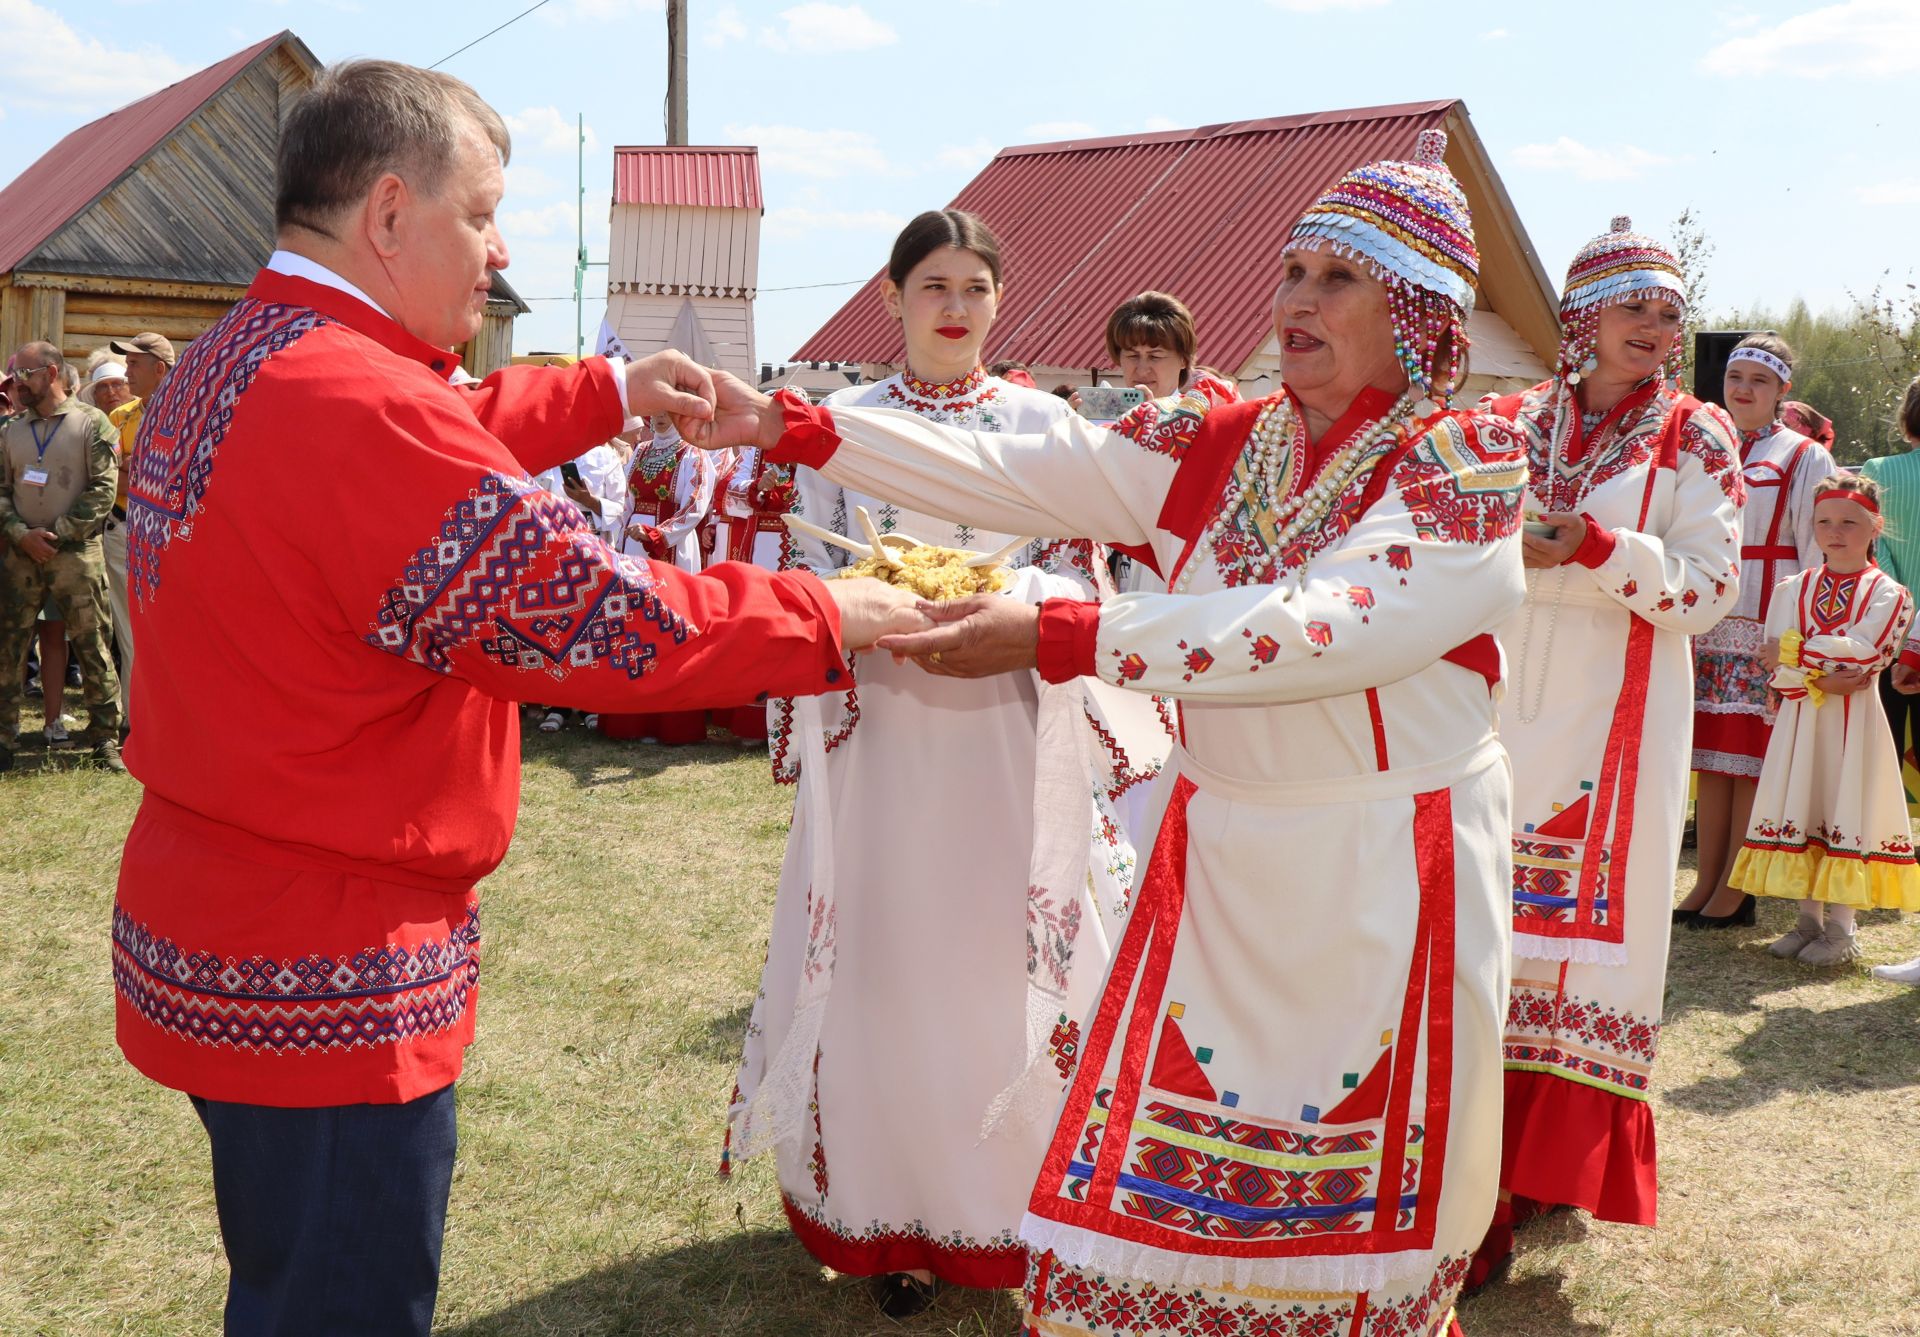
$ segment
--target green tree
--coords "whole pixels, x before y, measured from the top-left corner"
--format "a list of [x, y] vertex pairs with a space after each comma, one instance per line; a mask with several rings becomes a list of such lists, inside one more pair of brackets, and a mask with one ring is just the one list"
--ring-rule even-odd
[[1792, 397], [1811, 405], [1834, 420], [1835, 431], [1834, 457], [1843, 464], [1856, 464], [1872, 456], [1895, 453], [1906, 447], [1895, 418], [1904, 389], [1920, 367], [1920, 289], [1885, 274], [1866, 297], [1854, 296], [1849, 307], [1814, 313], [1800, 300], [1781, 311], [1762, 306], [1749, 307], [1719, 322], [1722, 328], [1777, 331], [1793, 348], [1796, 355]]

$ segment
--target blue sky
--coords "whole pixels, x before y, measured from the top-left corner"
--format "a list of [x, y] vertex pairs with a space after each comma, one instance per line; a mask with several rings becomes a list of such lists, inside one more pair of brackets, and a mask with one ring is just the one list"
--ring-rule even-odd
[[[757, 352], [763, 362], [789, 355], [883, 260], [895, 229], [917, 210], [946, 204], [999, 146], [1444, 97], [1464, 99], [1548, 271], [1557, 280], [1574, 250], [1620, 211], [1656, 234], [1691, 206], [1713, 236], [1709, 309], [1793, 300], [1836, 306], [1889, 271], [1908, 282], [1920, 189], [1913, 83], [1920, 74], [1920, 0], [1726, 4], [1677, 0], [1582, 4], [1407, 0], [1217, 0], [1184, 4], [994, 0], [853, 4], [691, 0], [690, 119], [693, 143], [759, 143], [766, 194]], [[587, 234], [590, 256], [604, 259], [613, 145], [662, 142], [666, 28], [659, 0], [555, 0], [445, 64], [508, 116], [516, 140], [503, 221], [514, 259], [508, 276], [535, 307], [516, 332], [518, 350], [573, 346], [574, 115], [587, 119]], [[0, 181], [9, 180], [71, 128], [290, 25], [324, 62], [363, 54], [430, 64], [528, 7], [532, 0], [475, 0], [457, 5], [364, 0], [101, 0], [83, 9], [0, 0]], [[602, 299], [585, 314], [590, 338]]]

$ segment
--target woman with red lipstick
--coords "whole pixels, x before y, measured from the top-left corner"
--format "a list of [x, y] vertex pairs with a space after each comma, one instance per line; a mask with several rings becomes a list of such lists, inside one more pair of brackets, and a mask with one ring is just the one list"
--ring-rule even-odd
[[1731, 890], [1728, 879], [1749, 819], [1772, 724], [1767, 701], [1769, 668], [1762, 660], [1767, 619], [1779, 583], [1822, 561], [1813, 517], [1815, 488], [1836, 469], [1830, 452], [1781, 421], [1795, 360], [1792, 348], [1775, 333], [1747, 335], [1731, 353], [1724, 373], [1723, 400], [1740, 434], [1741, 462], [1747, 498], [1742, 514], [1741, 580], [1738, 603], [1726, 617], [1694, 642], [1695, 696], [1692, 763], [1696, 774], [1697, 883], [1673, 913], [1673, 921], [1694, 928], [1719, 928], [1754, 923], [1753, 898]]
[[[1059, 1099], [1077, 1020], [1097, 991], [1124, 908], [1135, 856], [1126, 835], [1128, 791], [1157, 771], [1169, 741], [1151, 702], [1094, 682], [1044, 683], [1032, 673], [965, 683], [872, 655], [859, 663], [857, 688], [841, 697], [775, 703], [775, 777], [800, 785], [760, 996], [753, 1011], [730, 1122], [733, 1155], [773, 1149], [789, 1222], [811, 1252], [836, 1272], [872, 1276], [882, 1311], [901, 1317], [927, 1305], [934, 1280], [982, 1288], [1018, 1286], [1026, 1257], [1015, 1231], [1047, 1140], [1045, 1114]], [[829, 397], [835, 409], [857, 405], [983, 434], [1041, 432], [1072, 414], [1059, 398], [988, 375], [979, 363], [1001, 292], [999, 245], [979, 218], [955, 210], [916, 217], [895, 243], [882, 296], [902, 332], [907, 365], [899, 375]], [[802, 467], [794, 480], [798, 516], [864, 544], [862, 509], [880, 530], [951, 548], [993, 551], [1021, 541], [1011, 534], [955, 523], [881, 488], [843, 486]], [[1017, 549], [1012, 589], [991, 597], [1028, 608], [1047, 598], [1096, 599], [1109, 591], [1104, 555], [1086, 541], [1036, 541]], [[796, 561], [825, 575], [856, 560], [844, 549], [796, 532]]]
[[1500, 733], [1513, 759], [1513, 976], [1506, 1035], [1506, 1105], [1502, 1188], [1513, 1196], [1477, 1260], [1476, 1278], [1511, 1255], [1511, 1218], [1544, 1204], [1577, 1206], [1607, 1220], [1653, 1225], [1656, 1195], [1653, 1123], [1647, 1097], [1661, 1015], [1671, 897], [1686, 793], [1693, 683], [1687, 639], [1709, 632], [1738, 600], [1741, 481], [1736, 433], [1725, 413], [1675, 389], [1686, 291], [1675, 256], [1622, 219], [1576, 254], [1561, 303], [1563, 336], [1554, 379], [1483, 406], [1515, 421], [1528, 440], [1527, 602], [1500, 632], [1513, 677], [1501, 709]]
[[1377, 162], [1347, 173], [1291, 229], [1274, 308], [1285, 390], [1262, 400], [1215, 406], [1198, 394], [1145, 404], [1112, 430], [1075, 418], [1041, 435], [987, 435], [859, 408], [823, 411], [726, 383], [714, 440], [755, 439], [837, 481], [998, 529], [1101, 537], [1151, 554], [1172, 592], [1028, 606], [977, 597], [938, 608], [939, 629], [887, 643], [937, 675], [975, 677], [1011, 671], [1180, 698], [1182, 741], [1151, 801], [1154, 834], [1107, 983], [1091, 1011], [1069, 1019], [1059, 1057], [1072, 1079], [1020, 1231], [1031, 1248], [1025, 1332], [1050, 1336], [1218, 1332], [1439, 1333], [1495, 1203], [1500, 1113], [1500, 1022], [1506, 998], [1509, 778], [1495, 728], [1500, 655], [1489, 634], [1523, 599], [1518, 537], [1524, 459], [1510, 423], [1448, 407], [1462, 376], [1477, 257], [1464, 193], [1444, 164], [1445, 134], [1426, 131], [1414, 160]]

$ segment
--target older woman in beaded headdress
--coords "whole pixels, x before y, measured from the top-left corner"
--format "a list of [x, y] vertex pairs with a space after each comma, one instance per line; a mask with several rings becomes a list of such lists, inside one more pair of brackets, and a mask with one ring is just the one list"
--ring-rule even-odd
[[[1569, 271], [1561, 311], [1563, 338], [1554, 378], [1530, 390], [1482, 405], [1516, 422], [1528, 441], [1527, 603], [1501, 630], [1514, 681], [1501, 707], [1501, 733], [1514, 763], [1514, 975], [1507, 1027], [1504, 1184], [1523, 1214], [1531, 1203], [1571, 1204], [1609, 1220], [1651, 1225], [1655, 1218], [1654, 1138], [1648, 1091], [1660, 1021], [1671, 897], [1686, 794], [1693, 681], [1687, 644], [1733, 608], [1738, 597], [1741, 484], [1735, 429], [1723, 410], [1681, 394], [1676, 387], [1686, 290], [1674, 254], [1621, 219], [1578, 253]], [[1481, 1261], [1496, 1264], [1512, 1243], [1503, 1220]]]
[[1495, 1206], [1500, 1092], [1499, 1024], [1506, 998], [1509, 782], [1491, 698], [1501, 659], [1488, 633], [1521, 605], [1519, 439], [1506, 421], [1453, 409], [1478, 262], [1465, 197], [1443, 162], [1445, 135], [1429, 131], [1414, 158], [1355, 169], [1311, 206], [1288, 238], [1274, 310], [1284, 389], [1263, 400], [1212, 406], [1199, 395], [1147, 402], [1111, 431], [1076, 418], [1037, 436], [961, 433], [903, 414], [766, 402], [730, 383], [720, 411], [721, 439], [750, 436], [838, 481], [986, 528], [1105, 538], [1152, 557], [1171, 591], [1028, 607], [986, 597], [944, 606], [937, 632], [891, 644], [933, 672], [975, 676], [1035, 666], [1055, 682], [1083, 675], [1181, 701], [1183, 738], [1151, 806], [1155, 834], [1109, 980], [1090, 1014], [1062, 1019], [1055, 1054], [1073, 1078], [1026, 1215], [1028, 1330], [1050, 1334], [1300, 1331], [1430, 1334], [1446, 1329], [1455, 1292]]

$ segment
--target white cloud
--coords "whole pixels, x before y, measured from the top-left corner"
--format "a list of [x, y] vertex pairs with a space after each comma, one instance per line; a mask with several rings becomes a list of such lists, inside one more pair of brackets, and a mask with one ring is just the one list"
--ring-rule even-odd
[[1839, 75], [1858, 77], [1892, 77], [1920, 73], [1920, 7], [1909, 0], [1848, 0], [1799, 14], [1730, 39], [1709, 50], [1699, 63], [1706, 73], [1729, 77], [1781, 74], [1810, 79], [1824, 79]]
[[733, 41], [744, 40], [748, 35], [748, 29], [737, 8], [732, 5], [725, 5], [715, 12], [705, 25], [701, 40], [703, 45], [713, 48], [720, 48]]
[[730, 143], [758, 145], [764, 165], [816, 178], [835, 178], [857, 172], [892, 174], [892, 169], [871, 133], [845, 130], [816, 130], [784, 125], [729, 125], [724, 129]]
[[764, 216], [763, 234], [771, 238], [793, 238], [819, 231], [897, 233], [907, 220], [884, 210], [837, 211], [788, 206], [768, 210]]
[[[578, 127], [575, 119], [560, 112], [555, 106], [527, 108], [517, 114], [508, 114], [504, 118], [515, 142], [515, 147], [545, 154], [575, 156], [578, 148]], [[590, 154], [597, 148], [597, 140], [591, 126], [585, 129], [585, 147]]]
[[842, 53], [874, 49], [896, 43], [899, 35], [891, 26], [871, 15], [860, 5], [837, 5], [811, 0], [780, 12], [781, 27], [762, 30], [762, 43], [779, 51], [791, 50], [803, 53]]
[[0, 0], [0, 51], [7, 52], [4, 79], [0, 79], [0, 103], [21, 107], [82, 111], [106, 111], [142, 97], [195, 72], [196, 67], [185, 65], [154, 45], [129, 50], [110, 46], [95, 37], [77, 32], [58, 12], [27, 0]]
[[1504, 28], [1493, 28], [1480, 34], [1480, 39], [1484, 41], [1502, 40], [1511, 36], [1509, 30]]
[[943, 147], [935, 156], [935, 161], [940, 166], [968, 172], [976, 172], [994, 157], [999, 147], [984, 138], [966, 144]]
[[561, 182], [538, 167], [518, 160], [505, 168], [505, 198], [510, 202], [517, 202], [536, 197], [555, 195], [564, 188]]
[[1630, 145], [1591, 147], [1563, 135], [1552, 143], [1523, 145], [1513, 150], [1511, 161], [1517, 166], [1538, 171], [1568, 172], [1585, 181], [1620, 181], [1634, 179], [1649, 169], [1671, 164], [1675, 159]]
[[1390, 0], [1267, 0], [1274, 7], [1297, 13], [1313, 13], [1363, 10], [1384, 7]]
[[1857, 188], [1856, 197], [1861, 203], [1872, 205], [1911, 206], [1920, 205], [1920, 179], [1908, 178], [1901, 180], [1887, 181]]
[[1083, 121], [1061, 120], [1033, 123], [1024, 128], [1021, 135], [1034, 142], [1058, 141], [1090, 137], [1097, 133], [1094, 126]]
[[498, 220], [502, 235], [508, 242], [510, 250], [518, 239], [542, 239], [575, 234], [578, 222], [575, 206], [564, 201], [529, 208], [501, 210]]

